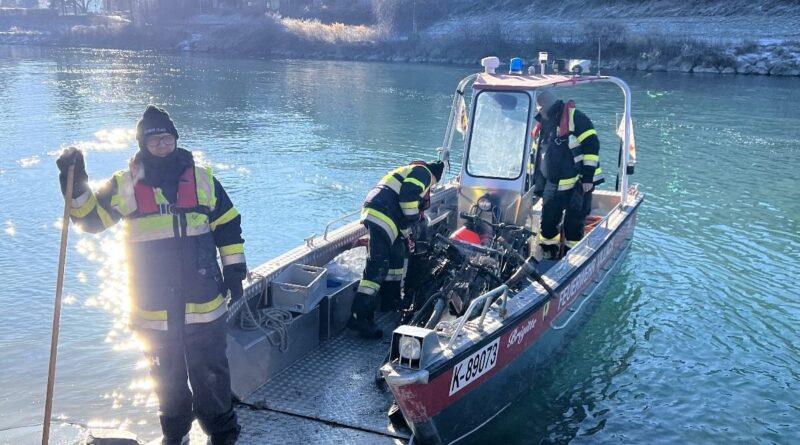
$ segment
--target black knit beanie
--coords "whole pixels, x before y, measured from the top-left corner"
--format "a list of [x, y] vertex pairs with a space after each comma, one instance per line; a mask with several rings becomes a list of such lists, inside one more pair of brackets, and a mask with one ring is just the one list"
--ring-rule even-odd
[[437, 182], [441, 179], [444, 168], [444, 161], [435, 161], [426, 164], [426, 166], [435, 177]]
[[149, 105], [138, 122], [136, 136], [140, 149], [145, 150], [147, 137], [153, 134], [166, 133], [172, 134], [177, 140], [179, 136], [174, 124], [169, 115], [166, 111], [153, 105]]

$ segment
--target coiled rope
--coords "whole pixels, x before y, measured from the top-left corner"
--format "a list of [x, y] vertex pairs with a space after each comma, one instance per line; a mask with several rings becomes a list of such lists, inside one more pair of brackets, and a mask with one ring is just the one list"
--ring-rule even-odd
[[[239, 325], [241, 329], [247, 331], [260, 330], [271, 344], [278, 347], [281, 352], [285, 352], [288, 348], [289, 340], [289, 336], [287, 328], [293, 321], [293, 316], [291, 312], [287, 310], [276, 308], [264, 308], [253, 311], [246, 300], [244, 303], [245, 310], [240, 312]], [[267, 331], [267, 327], [278, 334], [278, 341], [273, 340], [272, 332]], [[266, 296], [267, 289], [265, 281], [263, 290], [261, 297]], [[264, 277], [251, 272], [253, 276], [263, 279]]]

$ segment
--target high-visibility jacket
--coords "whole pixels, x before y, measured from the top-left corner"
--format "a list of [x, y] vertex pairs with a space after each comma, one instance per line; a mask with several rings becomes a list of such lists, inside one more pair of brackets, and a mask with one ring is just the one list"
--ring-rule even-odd
[[535, 190], [541, 192], [544, 187], [545, 180], [557, 184], [559, 191], [570, 190], [579, 182], [600, 185], [604, 180], [599, 162], [599, 140], [595, 129], [587, 116], [575, 108], [573, 100], [566, 103], [559, 101], [552, 106], [546, 121], [540, 115], [536, 116], [537, 124], [532, 133], [532, 148], [534, 184]]
[[361, 216], [361, 222], [369, 221], [381, 227], [386, 233], [392, 243], [400, 235], [407, 236], [410, 230], [409, 225], [420, 218], [421, 213], [424, 209], [424, 203], [429, 195], [430, 189], [435, 182], [435, 178], [425, 165], [419, 164], [413, 164], [399, 167], [387, 173], [375, 187], [368, 193], [363, 206]]
[[[241, 217], [219, 182], [214, 178], [210, 167], [198, 167], [191, 161], [185, 166], [179, 180], [176, 202], [170, 203], [159, 188], [150, 187], [139, 181], [143, 178], [143, 166], [132, 161], [129, 170], [119, 171], [96, 192], [89, 190], [73, 200], [71, 219], [85, 231], [93, 233], [101, 232], [121, 220], [126, 222], [126, 240], [131, 307], [131, 324], [137, 328], [175, 331], [184, 324], [207, 323], [222, 317], [227, 311], [223, 294], [224, 286], [216, 255], [217, 248], [223, 265], [245, 263], [244, 242], [241, 236]], [[191, 160], [191, 154], [186, 152], [186, 159]]]

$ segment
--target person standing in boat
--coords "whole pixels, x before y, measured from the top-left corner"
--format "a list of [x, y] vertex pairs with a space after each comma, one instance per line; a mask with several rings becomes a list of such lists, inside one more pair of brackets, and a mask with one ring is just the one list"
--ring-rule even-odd
[[405, 274], [409, 240], [413, 242], [422, 223], [422, 216], [428, 202], [431, 188], [440, 180], [445, 166], [442, 161], [428, 162], [415, 161], [409, 165], [401, 166], [387, 173], [366, 197], [361, 214], [361, 221], [369, 231], [369, 241], [367, 262], [352, 305], [352, 313], [348, 326], [366, 338], [381, 338], [382, 332], [374, 323], [374, 314], [378, 304], [378, 292], [384, 287], [382, 292], [388, 300], [401, 300], [402, 281]]
[[[164, 445], [185, 443], [194, 417], [215, 445], [230, 445], [236, 442], [240, 429], [232, 404], [229, 367], [226, 355], [226, 307], [224, 295], [230, 289], [231, 300], [238, 300], [243, 295], [242, 282], [247, 272], [240, 226], [241, 217], [210, 168], [196, 166], [190, 151], [177, 147], [178, 133], [167, 111], [150, 105], [138, 122], [136, 136], [140, 148], [129, 164], [129, 169], [117, 172], [97, 191], [90, 190], [82, 152], [74, 147], [66, 148], [58, 160], [62, 193], [66, 190], [67, 172], [70, 165], [75, 166], [71, 219], [86, 232], [99, 233], [123, 219], [127, 223], [126, 238], [131, 300], [130, 324], [144, 344], [159, 401], [159, 415]], [[223, 268], [221, 272], [215, 255], [218, 248]]]
[[535, 118], [537, 122], [532, 134], [533, 146], [533, 178], [534, 194], [543, 198], [539, 243], [542, 248], [543, 257], [547, 259], [558, 259], [561, 248], [560, 223], [563, 216], [563, 224], [565, 253], [582, 239], [585, 218], [590, 213], [593, 188], [604, 181], [599, 163], [599, 139], [590, 119], [576, 108], [573, 101], [564, 102], [556, 98], [552, 92], [544, 90], [538, 92], [536, 99], [539, 111]]

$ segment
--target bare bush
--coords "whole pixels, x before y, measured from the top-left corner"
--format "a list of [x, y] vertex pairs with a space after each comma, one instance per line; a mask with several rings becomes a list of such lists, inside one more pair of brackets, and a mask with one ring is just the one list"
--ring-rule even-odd
[[619, 21], [607, 20], [588, 20], [583, 23], [583, 35], [586, 41], [591, 42], [600, 42], [603, 44], [607, 44], [611, 42], [622, 42], [626, 39], [627, 30], [625, 25]]
[[447, 16], [449, 5], [449, 0], [373, 0], [372, 7], [376, 22], [386, 33], [405, 34], [413, 34]]

